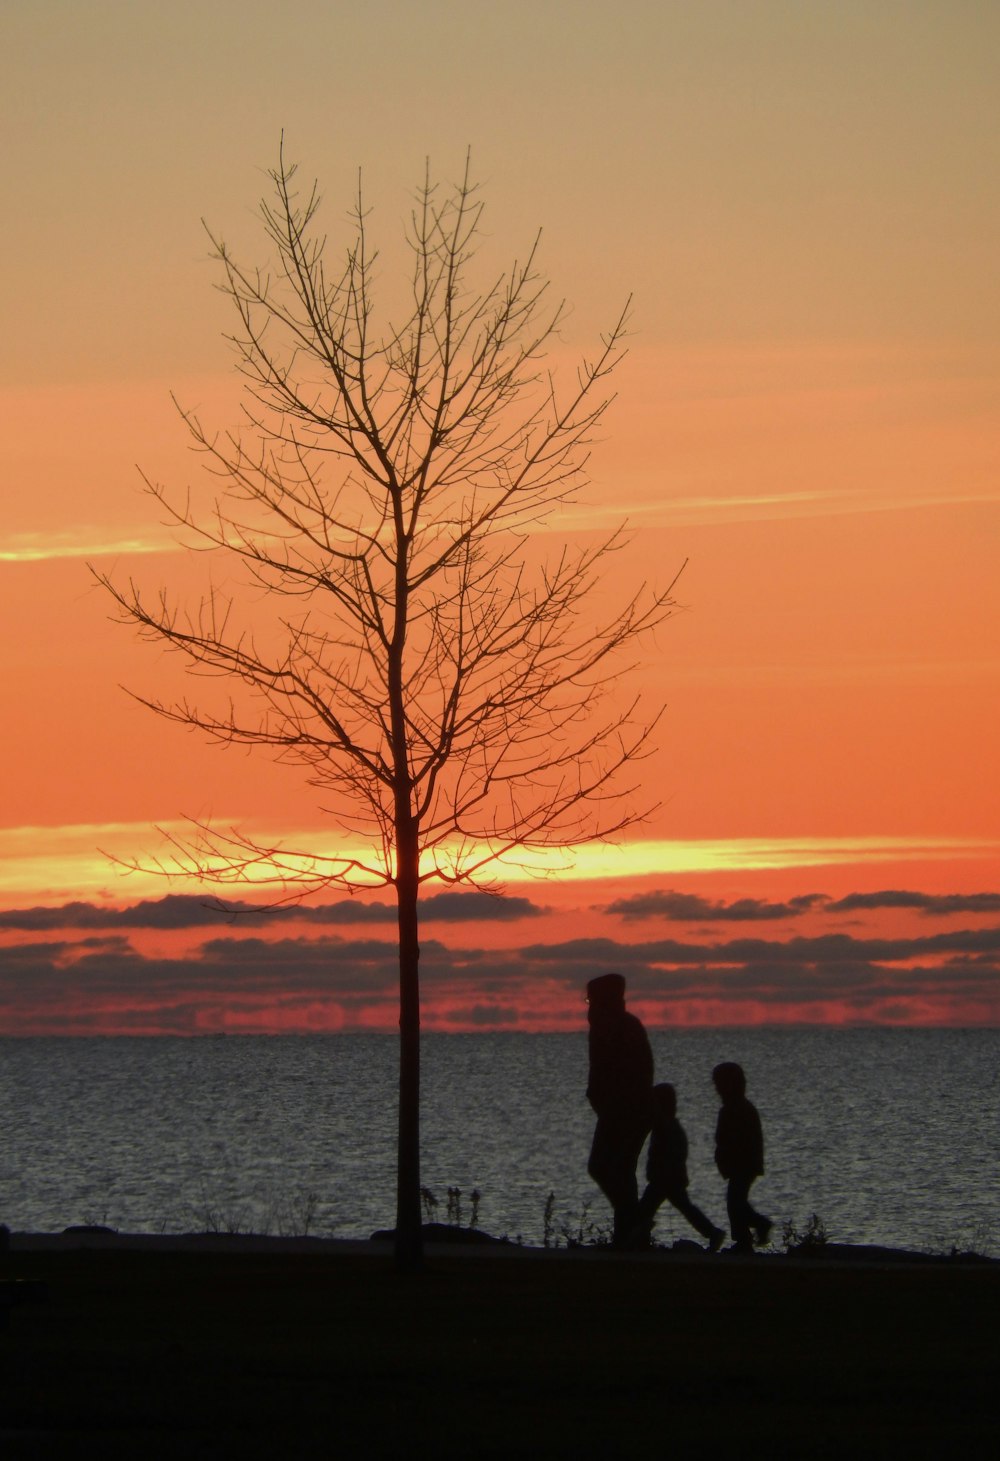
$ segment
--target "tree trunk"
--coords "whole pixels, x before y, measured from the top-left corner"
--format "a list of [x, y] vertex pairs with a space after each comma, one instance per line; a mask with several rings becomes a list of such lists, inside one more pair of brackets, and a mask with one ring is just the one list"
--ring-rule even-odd
[[418, 903], [419, 847], [415, 828], [410, 827], [397, 844], [397, 872], [396, 883], [398, 911], [400, 999], [400, 1044], [395, 1264], [400, 1272], [413, 1272], [422, 1266], [423, 1251], [420, 1188], [420, 1033]]

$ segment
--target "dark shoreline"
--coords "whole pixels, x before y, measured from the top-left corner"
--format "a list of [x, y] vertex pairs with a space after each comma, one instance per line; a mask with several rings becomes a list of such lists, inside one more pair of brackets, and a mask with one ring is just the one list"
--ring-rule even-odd
[[998, 1446], [996, 1394], [1000, 1368], [1000, 1263], [967, 1255], [951, 1257], [830, 1245], [809, 1254], [709, 1255], [685, 1250], [621, 1256], [599, 1249], [549, 1250], [475, 1241], [428, 1243], [426, 1272], [405, 1278], [394, 1273], [390, 1244], [302, 1238], [78, 1232], [53, 1235], [14, 1234], [0, 1274], [11, 1299], [0, 1343], [0, 1438], [4, 1456], [78, 1456], [97, 1446], [103, 1456], [507, 1456], [617, 1457], [638, 1449], [656, 1454], [769, 1456], [994, 1456]]
[[[619, 1264], [626, 1262], [765, 1263], [810, 1263], [848, 1265], [970, 1266], [1000, 1269], [1000, 1259], [971, 1251], [929, 1252], [886, 1245], [810, 1242], [781, 1251], [773, 1244], [745, 1259], [725, 1249], [713, 1256], [697, 1241], [681, 1239], [670, 1245], [655, 1245], [647, 1252], [618, 1254], [602, 1243], [567, 1244], [563, 1239], [549, 1247], [494, 1236], [487, 1231], [440, 1223], [424, 1224], [424, 1247], [431, 1257], [467, 1255], [556, 1259], [603, 1259]], [[391, 1257], [393, 1232], [386, 1229], [363, 1239], [230, 1232], [128, 1233], [101, 1225], [81, 1224], [51, 1233], [9, 1233], [5, 1241], [11, 1255], [81, 1251], [111, 1252], [266, 1253], [274, 1255], [319, 1254], [379, 1258]], [[4, 1256], [4, 1244], [0, 1241], [0, 1265]]]

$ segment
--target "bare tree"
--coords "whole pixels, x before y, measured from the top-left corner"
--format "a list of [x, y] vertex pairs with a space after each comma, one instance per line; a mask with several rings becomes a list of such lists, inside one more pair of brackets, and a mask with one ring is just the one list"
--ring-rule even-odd
[[651, 725], [619, 691], [630, 648], [672, 611], [671, 590], [639, 588], [600, 624], [587, 615], [588, 598], [623, 539], [621, 532], [541, 560], [534, 534], [579, 493], [595, 428], [609, 405], [608, 378], [623, 354], [626, 312], [562, 390], [545, 363], [563, 317], [536, 265], [537, 239], [525, 258], [478, 289], [470, 280], [481, 238], [482, 203], [467, 166], [461, 182], [442, 190], [426, 174], [405, 228], [411, 268], [400, 324], [375, 311], [376, 261], [360, 189], [352, 211], [350, 244], [336, 260], [316, 227], [317, 187], [300, 194], [282, 149], [260, 214], [275, 257], [270, 272], [242, 267], [222, 240], [208, 233], [239, 323], [231, 338], [246, 383], [241, 427], [215, 436], [179, 406], [188, 430], [220, 483], [205, 511], [147, 479], [146, 486], [191, 543], [243, 566], [248, 593], [209, 592], [191, 607], [98, 574], [124, 621], [180, 652], [194, 671], [229, 677], [239, 689], [219, 708], [145, 700], [155, 711], [224, 743], [263, 747], [300, 766], [337, 823], [371, 852], [310, 859], [229, 830], [196, 825], [177, 865], [222, 882], [271, 876], [295, 897], [318, 885], [393, 886], [398, 904], [400, 1067], [396, 1258], [402, 1268], [420, 1263], [418, 897], [425, 881], [474, 882], [499, 861], [537, 848], [610, 837], [636, 819], [625, 769], [648, 750]]

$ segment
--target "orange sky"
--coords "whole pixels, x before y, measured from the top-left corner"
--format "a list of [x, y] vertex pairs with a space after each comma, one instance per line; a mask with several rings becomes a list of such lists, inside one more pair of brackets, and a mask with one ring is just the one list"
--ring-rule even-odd
[[[639, 674], [650, 705], [669, 704], [643, 791], [661, 810], [616, 856], [542, 883], [509, 882], [533, 906], [506, 922], [474, 903], [475, 917], [431, 919], [424, 940], [428, 1023], [576, 1026], [575, 990], [593, 968], [622, 966], [639, 1009], [654, 1022], [826, 1019], [1000, 1023], [999, 911], [980, 897], [1000, 888], [998, 445], [1000, 298], [994, 284], [1000, 201], [994, 73], [1000, 10], [980, 3], [839, 4], [508, 4], [488, 13], [444, 0], [416, 7], [380, 0], [356, 17], [308, 0], [289, 17], [261, 4], [53, 4], [9, 15], [0, 78], [17, 206], [0, 242], [11, 297], [0, 372], [0, 589], [4, 791], [0, 819], [0, 1030], [392, 1027], [384, 919], [357, 937], [339, 918], [267, 932], [282, 941], [255, 963], [260, 930], [205, 929], [168, 904], [159, 929], [114, 922], [115, 909], [185, 889], [122, 879], [97, 848], [128, 858], [154, 846], [152, 827], [207, 814], [321, 846], [331, 831], [287, 771], [203, 746], [129, 702], [117, 685], [158, 692], [174, 671], [112, 624], [85, 571], [88, 558], [156, 584], [182, 582], [189, 568], [137, 488], [135, 465], [179, 487], [196, 471], [168, 391], [223, 426], [235, 408], [223, 312], [198, 219], [204, 215], [254, 260], [262, 253], [251, 215], [280, 134], [326, 192], [326, 226], [335, 236], [361, 164], [389, 274], [401, 211], [426, 155], [447, 175], [471, 146], [488, 205], [487, 259], [508, 260], [543, 225], [543, 265], [572, 303], [565, 358], [588, 347], [634, 291], [634, 338], [581, 507], [555, 524], [554, 541], [628, 517], [637, 533], [619, 567], [623, 580], [670, 575], [685, 559], [680, 612], [658, 635]], [[107, 925], [25, 920], [17, 911], [79, 901], [106, 909]], [[697, 896], [685, 919], [664, 897], [643, 919], [608, 910], [629, 891]], [[856, 907], [843, 900], [890, 890], [914, 896]], [[782, 917], [759, 909], [822, 894]]]

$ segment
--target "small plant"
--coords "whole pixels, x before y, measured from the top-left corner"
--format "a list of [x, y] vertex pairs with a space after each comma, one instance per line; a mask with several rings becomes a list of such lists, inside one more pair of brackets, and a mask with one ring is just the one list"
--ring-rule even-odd
[[819, 1249], [826, 1245], [828, 1237], [825, 1225], [816, 1213], [812, 1213], [806, 1227], [799, 1229], [792, 1219], [784, 1223], [782, 1231], [782, 1242], [787, 1251], [807, 1251]]
[[115, 1172], [110, 1169], [105, 1169], [98, 1178], [96, 1175], [86, 1192], [92, 1201], [83, 1210], [80, 1225], [94, 1230], [119, 1231], [109, 1217], [117, 1180]]
[[211, 1234], [241, 1235], [251, 1233], [253, 1228], [245, 1205], [241, 1206], [222, 1206], [209, 1195], [207, 1184], [203, 1182], [200, 1203], [190, 1209], [200, 1232]]
[[556, 1245], [554, 1222], [555, 1196], [554, 1191], [550, 1191], [546, 1200], [543, 1216], [543, 1247], [548, 1248]]
[[988, 1257], [995, 1253], [997, 1248], [996, 1231], [993, 1222], [987, 1218], [983, 1218], [972, 1224], [965, 1242], [952, 1245], [950, 1252], [951, 1258], [970, 1257]]
[[101, 1209], [89, 1208], [84, 1210], [82, 1221], [83, 1226], [95, 1229], [105, 1229], [111, 1231], [117, 1231], [109, 1221], [109, 1204], [105, 1203]]
[[[447, 1192], [446, 1222], [452, 1226], [462, 1226], [463, 1217], [462, 1190], [456, 1186], [449, 1186]], [[425, 1221], [429, 1223], [435, 1220], [439, 1202], [432, 1190], [427, 1187], [421, 1187], [420, 1192]], [[469, 1196], [469, 1212], [468, 1225], [471, 1230], [478, 1226], [479, 1212], [483, 1194], [477, 1189], [473, 1189]]]
[[238, 1209], [224, 1209], [207, 1202], [202, 1208], [195, 1213], [195, 1219], [200, 1225], [200, 1231], [212, 1235], [224, 1234], [230, 1236], [247, 1234], [252, 1231], [244, 1212]]
[[319, 1201], [319, 1195], [313, 1190], [305, 1190], [286, 1198], [279, 1207], [277, 1215], [277, 1226], [279, 1234], [284, 1237], [307, 1237], [313, 1223]]
[[611, 1230], [607, 1225], [598, 1223], [589, 1217], [589, 1202], [584, 1202], [579, 1217], [574, 1224], [567, 1215], [560, 1224], [559, 1233], [568, 1248], [591, 1247], [601, 1247], [610, 1246], [612, 1237]]

